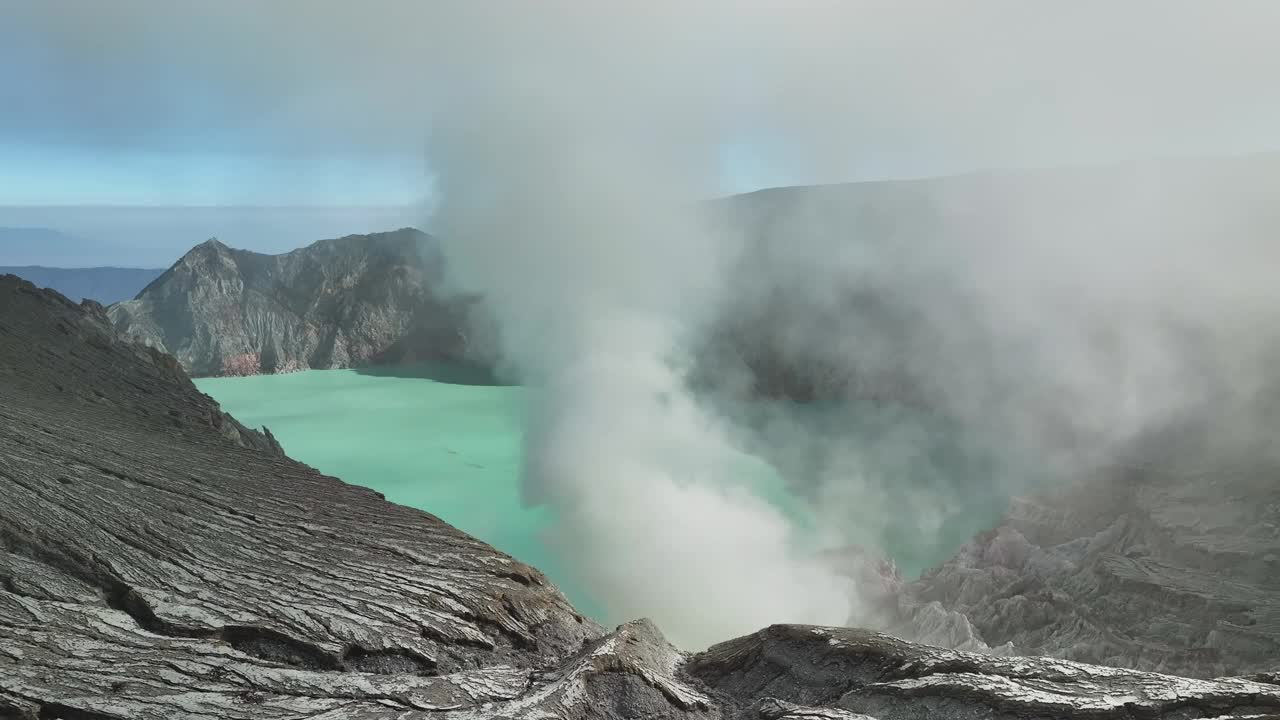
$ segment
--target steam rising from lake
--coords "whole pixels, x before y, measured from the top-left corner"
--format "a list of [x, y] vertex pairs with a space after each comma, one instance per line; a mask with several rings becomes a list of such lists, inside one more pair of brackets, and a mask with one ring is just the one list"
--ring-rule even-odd
[[[286, 2], [230, 7], [133, 1], [56, 12], [48, 2], [12, 8], [5, 25], [38, 40], [40, 81], [13, 82], [0, 129], [81, 147], [164, 152], [176, 146], [289, 156], [420, 157], [436, 188], [431, 228], [441, 236], [458, 290], [483, 293], [508, 368], [533, 386], [523, 469], [526, 501], [554, 509], [556, 541], [577, 574], [617, 616], [652, 615], [678, 643], [692, 647], [775, 622], [869, 622], [862, 592], [815, 555], [816, 548], [880, 543], [890, 531], [935, 546], [967, 498], [1006, 495], [1041, 482], [1060, 482], [1109, 462], [1173, 458], [1159, 433], [1174, 425], [1198, 427], [1197, 459], [1270, 457], [1277, 301], [1277, 159], [1147, 164], [761, 195], [724, 214], [700, 203], [726, 185], [781, 183], [924, 176], [992, 167], [1032, 167], [1280, 147], [1276, 3], [1027, 2], [653, 2], [626, 6], [556, 0], [494, 9], [470, 4]], [[753, 396], [749, 371], [730, 357], [707, 367], [707, 342], [737, 310], [761, 318], [772, 353], [840, 379], [816, 422]], [[792, 494], [761, 463], [762, 457], [780, 469]]]
[[[757, 5], [720, 15], [659, 5], [649, 10], [607, 14], [577, 7], [490, 22], [463, 12], [450, 18], [464, 38], [483, 27], [490, 36], [483, 57], [458, 48], [468, 82], [435, 106], [432, 153], [441, 199], [434, 221], [459, 288], [486, 296], [506, 363], [537, 391], [527, 423], [524, 478], [527, 501], [556, 508], [556, 545], [617, 618], [650, 615], [681, 645], [697, 647], [775, 622], [876, 623], [866, 592], [816, 551], [860, 544], [879, 549], [898, 523], [932, 547], [967, 495], [996, 498], [1132, 457], [1134, 444], [1187, 418], [1234, 417], [1266, 381], [1267, 355], [1279, 297], [1259, 267], [1275, 267], [1276, 249], [1258, 242], [1275, 223], [1267, 200], [1241, 191], [1280, 178], [1276, 162], [1158, 163], [763, 194], [719, 212], [693, 202], [714, 174], [724, 132], [744, 118], [786, 131], [787, 158], [820, 176], [824, 158], [845, 156], [856, 129], [888, 111], [862, 102], [842, 76], [862, 57], [837, 30], [860, 16], [835, 6], [784, 14]], [[696, 369], [708, 338], [736, 312], [762, 309], [773, 352], [802, 363], [819, 360], [848, 380], [831, 396], [844, 420], [818, 427], [753, 402], [736, 366]], [[744, 469], [744, 451], [775, 462], [809, 510], [789, 516]], [[910, 81], [900, 88], [891, 118], [908, 125], [939, 102]], [[1023, 137], [1050, 137], [1063, 128], [1027, 115], [1017, 125]], [[919, 16], [890, 14], [913, 43], [931, 35]], [[1231, 421], [1205, 439], [1212, 446], [1243, 426]], [[1020, 70], [991, 66], [993, 83], [1012, 81]]]

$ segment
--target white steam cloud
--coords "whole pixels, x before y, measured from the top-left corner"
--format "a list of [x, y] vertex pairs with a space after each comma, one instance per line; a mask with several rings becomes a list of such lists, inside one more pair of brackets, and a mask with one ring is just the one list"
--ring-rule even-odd
[[732, 445], [724, 428], [691, 398], [683, 383], [691, 349], [722, 292], [729, 240], [691, 200], [701, 195], [698, 181], [714, 170], [711, 138], [681, 113], [688, 101], [664, 92], [664, 83], [634, 55], [635, 66], [577, 60], [574, 45], [518, 57], [510, 74], [473, 78], [466, 97], [444, 107], [436, 127], [442, 202], [436, 220], [450, 266], [465, 289], [482, 292], [499, 323], [506, 357], [532, 389], [524, 480], [530, 501], [551, 504], [559, 518], [552, 541], [592, 594], [617, 618], [649, 615], [685, 645], [704, 645], [773, 621], [841, 623], [850, 615], [849, 585], [802, 548], [790, 520], [750, 486], [762, 469]]
[[[527, 427], [527, 500], [553, 506], [557, 547], [614, 619], [652, 615], [678, 643], [695, 647], [773, 622], [872, 622], [862, 591], [818, 558], [820, 549], [858, 543], [889, 551], [961, 542], [974, 528], [965, 513], [998, 512], [1010, 492], [1129, 456], [1153, 434], [1192, 417], [1200, 424], [1197, 462], [1225, 447], [1271, 453], [1272, 393], [1280, 283], [1276, 283], [1280, 159], [1160, 164], [766, 194], [708, 208], [700, 203], [753, 166], [756, 182], [822, 182], [1280, 148], [1279, 4], [1270, 1], [871, 2], [801, 1], [450, 3], [376, 2], [177, 3], [135, 0], [93, 5], [53, 1], [11, 8], [4, 25], [32, 47], [26, 81], [0, 84], [0, 132], [84, 149], [201, 150], [374, 158], [424, 154], [439, 193], [433, 221], [460, 289], [482, 293], [498, 323], [504, 360], [535, 389]], [[840, 400], [804, 417], [743, 391], [751, 372], [704, 347], [734, 312], [775, 356], [831, 376]], [[797, 505], [759, 456], [778, 467], [806, 505]]]
[[[1001, 115], [1042, 79], [1083, 80], [1093, 13], [1067, 14], [1055, 28], [1013, 3], [979, 17], [1013, 24], [1001, 45], [982, 45], [986, 31], [971, 13], [943, 6], [908, 11], [844, 3], [647, 5], [644, 10], [570, 4], [508, 9], [501, 20], [462, 11], [446, 19], [459, 38], [487, 37], [481, 48], [449, 45], [458, 91], [436, 96], [431, 153], [442, 199], [435, 223], [460, 286], [484, 294], [498, 322], [506, 359], [536, 391], [527, 427], [526, 488], [530, 502], [547, 503], [558, 513], [555, 543], [582, 581], [617, 619], [648, 614], [685, 646], [700, 646], [773, 622], [875, 622], [856, 586], [816, 550], [853, 543], [880, 547], [893, 527], [934, 539], [967, 494], [1000, 501], [1037, 474], [1058, 477], [1109, 461], [1145, 433], [1205, 404], [1204, 384], [1241, 370], [1239, 335], [1221, 336], [1218, 321], [1243, 310], [1237, 289], [1253, 256], [1208, 251], [1201, 219], [1257, 212], [1257, 203], [1223, 205], [1205, 194], [1213, 181], [1179, 189], [1160, 185], [1161, 170], [1102, 169], [1042, 177], [1035, 173], [817, 194], [774, 210], [769, 232], [727, 221], [693, 202], [713, 187], [725, 138], [754, 134], [785, 171], [816, 179], [857, 172], [858, 157], [874, 158], [864, 139], [932, 127], [945, 162], [1034, 157], [1093, 135], [1086, 152], [1153, 151], [1159, 108], [1123, 100], [1109, 81], [1153, 71], [1142, 61], [1109, 67], [1117, 75], [1087, 89], [1068, 84], [1063, 107], [1021, 106], [1022, 115]], [[818, 353], [841, 373], [893, 373], [958, 434], [997, 450], [997, 463], [977, 471], [932, 454], [948, 433], [901, 409], [844, 413], [818, 430], [768, 409], [753, 441], [740, 398], [710, 401], [689, 391], [694, 355], [726, 308], [768, 301], [770, 290], [787, 298], [770, 325], [783, 352]], [[812, 500], [811, 514], [798, 518], [784, 510], [745, 445], [795, 474], [787, 479]], [[847, 294], [872, 288], [905, 321], [904, 327], [859, 327]], [[1189, 326], [1231, 346], [1228, 352], [1192, 352], [1179, 332]], [[968, 94], [982, 91], [1002, 100], [967, 109]], [[958, 127], [938, 126], [937, 116], [953, 112]], [[1270, 286], [1250, 276], [1246, 295]]]

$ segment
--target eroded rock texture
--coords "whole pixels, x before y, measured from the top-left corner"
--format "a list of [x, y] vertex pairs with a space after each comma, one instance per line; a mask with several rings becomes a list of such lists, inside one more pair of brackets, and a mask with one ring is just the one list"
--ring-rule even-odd
[[[0, 585], [4, 589], [0, 625], [0, 689], [19, 698], [146, 697], [189, 691], [207, 673], [231, 661], [224, 673], [253, 691], [258, 666], [310, 672], [312, 679], [359, 671], [425, 677], [490, 667], [539, 668], [578, 649], [601, 630], [577, 614], [541, 574], [424, 513], [385, 502], [377, 493], [332, 479], [285, 457], [269, 438], [241, 427], [191, 384], [173, 358], [116, 337], [98, 306], [80, 307], [10, 276], [0, 282]], [[156, 700], [155, 717], [175, 716], [176, 707]]]
[[372, 491], [345, 484], [285, 457], [269, 436], [245, 429], [197, 391], [171, 357], [115, 336], [100, 307], [73, 303], [10, 276], [0, 278], [0, 717], [77, 720], [212, 718], [471, 720], [483, 718], [832, 718], [1133, 718], [1274, 717], [1280, 698], [1273, 676], [1204, 681], [1035, 658], [1001, 658], [930, 648], [859, 630], [776, 626], [692, 657], [674, 648], [645, 620], [607, 632], [578, 614], [543, 575], [425, 513], [389, 503]]
[[909, 587], [908, 618], [919, 611], [915, 603], [933, 604], [924, 612], [960, 615], [989, 646], [1008, 644], [1006, 651], [1050, 655], [1084, 661], [1205, 677], [1263, 672], [1280, 665], [1280, 491], [1275, 468], [1192, 470], [1153, 466], [1122, 467], [1070, 487], [1019, 499], [999, 527], [978, 536], [950, 560]]
[[1280, 686], [1243, 679], [1198, 680], [1042, 658], [995, 657], [911, 644], [882, 634], [857, 629], [792, 626], [774, 626], [749, 636], [721, 644], [691, 659], [687, 670], [735, 708], [746, 708], [744, 717], [848, 719], [869, 716], [882, 720], [976, 718], [1157, 718], [1280, 717]]
[[464, 335], [466, 302], [441, 296], [441, 261], [431, 237], [409, 228], [393, 232], [326, 240], [277, 256], [230, 248], [213, 239], [195, 247], [133, 300], [113, 305], [108, 311], [118, 330], [176, 357], [192, 376], [240, 375], [308, 369], [354, 367], [378, 362], [424, 359], [462, 359], [467, 345]]
[[75, 408], [90, 413], [94, 408], [108, 412], [109, 417], [125, 417], [155, 432], [176, 432], [185, 430], [203, 438], [209, 428], [234, 444], [282, 453], [270, 435], [248, 430], [220, 409], [217, 403], [197, 390], [174, 357], [146, 346], [120, 340], [102, 306], [90, 300], [77, 305], [57, 293], [40, 289], [10, 274], [0, 281], [0, 375], [6, 407], [54, 405], [66, 407], [67, 421], [75, 421]]
[[[1280, 464], [1274, 430], [1280, 426], [1279, 324], [1272, 282], [1248, 279], [1276, 246], [1277, 215], [1256, 193], [1280, 178], [1276, 154], [1021, 172], [902, 182], [777, 189], [727, 199], [748, 237], [755, 238], [735, 277], [746, 319], [728, 343], [764, 395], [851, 401], [842, 426], [811, 424], [835, 456], [853, 446], [852, 472], [881, 471], [894, 491], [916, 476], [938, 478], [926, 494], [958, 517], [973, 518], [979, 508], [1005, 507], [1010, 494], [1023, 494], [1004, 519], [977, 517], [964, 533], [991, 526], [942, 566], [906, 588], [895, 633], [965, 649], [993, 649], [1205, 677], [1269, 671], [1280, 663]], [[901, 463], [849, 426], [862, 410], [904, 434], [885, 434], [882, 447], [908, 447], [920, 462]], [[1161, 264], [1172, 254], [1210, 249], [1186, 277]], [[1080, 249], [1109, 247], [1099, 265], [1054, 265]], [[944, 448], [956, 440], [976, 461], [967, 467]], [[1235, 299], [1208, 289], [1223, 277]], [[889, 525], [909, 525], [912, 512], [904, 509]], [[1141, 304], [1129, 303], [1129, 291], [1151, 292]], [[806, 440], [794, 433], [786, 450]]]

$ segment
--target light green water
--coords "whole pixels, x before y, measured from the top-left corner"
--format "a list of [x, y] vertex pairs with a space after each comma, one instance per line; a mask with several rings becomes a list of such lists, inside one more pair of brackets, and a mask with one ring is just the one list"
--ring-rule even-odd
[[[215, 398], [225, 410], [250, 427], [268, 427], [291, 457], [345, 481], [381, 491], [390, 501], [425, 510], [546, 573], [581, 611], [604, 620], [608, 613], [589, 595], [542, 537], [554, 518], [548, 507], [526, 507], [519, 498], [525, 388], [481, 383], [487, 380], [461, 369], [424, 364], [412, 368], [308, 371], [288, 374], [195, 380], [198, 388]], [[733, 474], [737, 482], [780, 509], [798, 527], [809, 525], [809, 513], [784, 487], [781, 479], [770, 465], [745, 453], [736, 459]]]
[[[381, 491], [390, 501], [425, 510], [546, 573], [580, 610], [605, 621], [609, 614], [588, 594], [543, 537], [555, 518], [547, 507], [526, 507], [521, 501], [520, 484], [525, 388], [490, 384], [458, 368], [425, 365], [411, 368], [313, 371], [279, 375], [196, 380], [196, 385], [250, 427], [269, 427], [290, 456], [348, 482]], [[909, 577], [949, 556], [969, 536], [994, 522], [1003, 506], [1002, 490], [981, 479], [1001, 476], [981, 456], [952, 445], [953, 429], [929, 427], [924, 418], [882, 412], [863, 416], [816, 407], [790, 408], [795, 417], [806, 419], [777, 443], [796, 455], [771, 457], [772, 465], [744, 452], [733, 467], [734, 480], [783, 512], [799, 532], [798, 544], [809, 545], [813, 506], [786, 488], [775, 466], [800, 479], [820, 474], [810, 464], [835, 450], [853, 454], [881, 471], [884, 487], [857, 490], [868, 499], [846, 507], [849, 530], [868, 529], [871, 534], [859, 540], [897, 560]], [[933, 498], [925, 517], [944, 507], [948, 516], [940, 527], [928, 528], [914, 521], [922, 497]]]
[[539, 536], [552, 519], [546, 508], [528, 508], [520, 503], [519, 479], [524, 392], [520, 387], [452, 383], [461, 376], [447, 369], [424, 367], [397, 375], [357, 370], [332, 370], [237, 378], [196, 379], [198, 388], [215, 398], [225, 410], [250, 427], [268, 426], [290, 456], [345, 481], [379, 490], [391, 501], [429, 511], [447, 522], [542, 570], [581, 608], [595, 616], [595, 604], [572, 580]]

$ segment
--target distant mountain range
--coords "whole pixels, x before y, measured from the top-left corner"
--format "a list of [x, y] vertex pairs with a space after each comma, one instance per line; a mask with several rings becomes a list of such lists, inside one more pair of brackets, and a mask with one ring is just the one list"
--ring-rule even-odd
[[0, 226], [0, 262], [12, 267], [31, 266], [49, 266], [72, 267], [84, 265], [90, 243], [79, 237], [47, 227], [33, 226]]
[[87, 299], [107, 305], [131, 299], [151, 282], [163, 273], [163, 269], [105, 267], [87, 268], [61, 268], [37, 266], [0, 266], [0, 275], [12, 274], [29, 281], [38, 286], [52, 289], [75, 301]]

